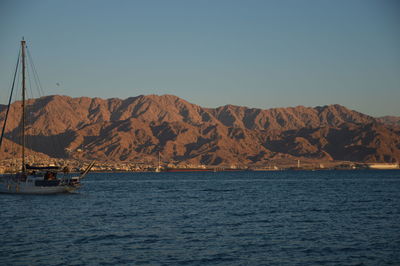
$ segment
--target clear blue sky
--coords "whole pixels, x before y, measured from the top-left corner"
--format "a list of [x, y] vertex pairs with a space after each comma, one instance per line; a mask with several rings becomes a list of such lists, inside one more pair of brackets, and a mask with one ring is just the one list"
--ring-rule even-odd
[[195, 0], [92, 1], [84, 0], [60, 1], [54, 0], [44, 1], [0, 0], [0, 102], [5, 103], [7, 98], [20, 40], [23, 35], [27, 41], [46, 94], [55, 94], [109, 98], [114, 97], [125, 98], [142, 94], [173, 94], [204, 107], [215, 107], [230, 104], [261, 108], [284, 107], [301, 105], [314, 106], [337, 103], [373, 116], [390, 115], [400, 115], [400, 1], [373, 0], [278, 0], [274, 1], [260, 0]]

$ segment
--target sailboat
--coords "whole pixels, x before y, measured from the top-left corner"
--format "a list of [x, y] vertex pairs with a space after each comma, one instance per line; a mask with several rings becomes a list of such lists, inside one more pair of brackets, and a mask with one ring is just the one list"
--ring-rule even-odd
[[25, 151], [26, 146], [25, 139], [25, 131], [26, 109], [25, 105], [26, 99], [26, 83], [25, 79], [26, 71], [26, 41], [22, 39], [21, 44], [21, 48], [16, 67], [11, 92], [2, 130], [0, 142], [0, 149], [3, 141], [5, 129], [10, 108], [13, 90], [18, 70], [19, 61], [21, 62], [22, 72], [22, 98], [21, 133], [21, 144], [22, 148], [21, 159], [21, 169], [16, 173], [0, 175], [0, 193], [33, 194], [51, 194], [73, 192], [81, 187], [81, 180], [86, 176], [93, 166], [94, 162], [90, 163], [80, 175], [72, 176], [68, 175], [56, 176], [65, 169], [61, 169], [61, 167], [53, 166], [44, 166], [36, 167], [26, 164]]

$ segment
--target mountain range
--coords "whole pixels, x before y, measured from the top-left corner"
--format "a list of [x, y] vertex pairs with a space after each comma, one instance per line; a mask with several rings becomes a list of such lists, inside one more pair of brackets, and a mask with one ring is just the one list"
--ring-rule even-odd
[[[398, 117], [389, 117], [375, 118], [349, 109], [340, 105], [319, 106], [314, 108], [301, 106], [285, 108], [262, 109], [231, 105], [227, 105], [216, 108], [206, 108], [193, 104], [173, 95], [144, 95], [123, 99], [114, 98], [106, 99], [82, 97], [74, 98], [66, 96], [55, 95], [28, 100], [27, 105], [27, 114], [26, 130], [29, 153], [47, 157], [92, 159], [102, 161], [132, 161], [137, 162], [154, 161], [160, 153], [163, 161], [211, 165], [264, 165], [271, 161], [303, 159], [321, 161], [400, 162], [400, 126]], [[13, 157], [19, 146], [20, 132], [21, 102], [14, 102], [11, 106], [9, 118], [5, 132], [6, 141], [2, 145], [1, 158]], [[5, 119], [6, 105], [0, 105], [0, 122]]]

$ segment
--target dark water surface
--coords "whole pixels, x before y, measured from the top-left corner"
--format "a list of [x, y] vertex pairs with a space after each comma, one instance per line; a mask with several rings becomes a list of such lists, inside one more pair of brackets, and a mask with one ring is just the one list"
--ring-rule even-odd
[[7, 265], [65, 265], [96, 265], [100, 264], [119, 265], [353, 265], [400, 265], [400, 171], [288, 171], [284, 172], [176, 173], [90, 174], [84, 181], [84, 186], [78, 193], [48, 196], [14, 195], [0, 194], [0, 265]]

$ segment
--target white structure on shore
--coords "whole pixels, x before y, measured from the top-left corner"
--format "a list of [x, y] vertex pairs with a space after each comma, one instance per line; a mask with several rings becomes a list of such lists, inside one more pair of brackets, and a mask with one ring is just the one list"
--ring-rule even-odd
[[370, 164], [367, 166], [371, 169], [399, 169], [399, 164], [397, 163], [373, 163], [375, 164]]

